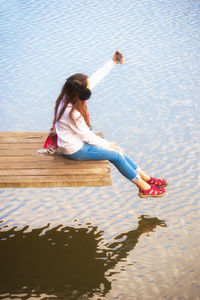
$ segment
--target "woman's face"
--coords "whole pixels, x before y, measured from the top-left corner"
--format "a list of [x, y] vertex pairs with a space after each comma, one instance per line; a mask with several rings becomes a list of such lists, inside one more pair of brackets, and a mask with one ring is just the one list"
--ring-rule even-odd
[[87, 78], [86, 80], [87, 84], [86, 86], [89, 90], [90, 86], [89, 79]]

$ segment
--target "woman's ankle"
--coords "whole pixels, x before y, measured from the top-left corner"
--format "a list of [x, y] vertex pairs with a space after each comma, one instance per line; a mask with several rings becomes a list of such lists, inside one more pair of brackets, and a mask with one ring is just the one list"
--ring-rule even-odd
[[151, 186], [147, 183], [146, 182], [146, 181], [141, 178], [142, 179], [139, 179], [136, 183], [136, 184], [139, 188], [143, 190], [147, 190], [150, 189]]
[[140, 169], [139, 169], [138, 173], [145, 182], [148, 182], [146, 181], [150, 180], [151, 177], [143, 171]]

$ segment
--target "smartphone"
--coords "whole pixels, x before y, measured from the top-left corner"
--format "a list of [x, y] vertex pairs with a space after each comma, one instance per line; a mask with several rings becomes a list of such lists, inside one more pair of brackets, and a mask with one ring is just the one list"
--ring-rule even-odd
[[116, 59], [119, 63], [120, 62], [122, 58], [122, 54], [121, 53], [117, 51], [116, 54]]

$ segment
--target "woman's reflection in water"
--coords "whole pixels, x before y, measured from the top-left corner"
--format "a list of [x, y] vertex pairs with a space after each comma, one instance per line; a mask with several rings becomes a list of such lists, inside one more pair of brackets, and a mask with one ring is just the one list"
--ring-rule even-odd
[[82, 228], [64, 227], [60, 225], [52, 229], [49, 228], [49, 224], [45, 227], [27, 232], [28, 226], [20, 230], [15, 227], [9, 230], [2, 228], [0, 234], [0, 253], [1, 261], [0, 296], [4, 294], [18, 294], [20, 299], [22, 292], [26, 299], [40, 294], [53, 295], [60, 299], [83, 299], [83, 295], [92, 296], [95, 292], [99, 292], [104, 296], [111, 288], [111, 283], [108, 279], [114, 268], [117, 263], [128, 256], [129, 252], [134, 248], [142, 234], [153, 231], [158, 226], [166, 227], [165, 221], [142, 215], [139, 219], [137, 228], [126, 233], [121, 234], [115, 238], [115, 242], [103, 248], [99, 245], [103, 243], [103, 232], [98, 230], [98, 228], [90, 225], [86, 228]]

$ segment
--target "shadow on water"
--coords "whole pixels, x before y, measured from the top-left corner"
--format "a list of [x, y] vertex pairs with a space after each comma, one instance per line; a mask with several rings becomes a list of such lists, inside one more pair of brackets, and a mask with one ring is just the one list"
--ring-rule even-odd
[[86, 299], [98, 291], [102, 297], [111, 289], [111, 283], [109, 279], [116, 264], [127, 257], [129, 253], [135, 246], [138, 242], [140, 236], [145, 233], [152, 232], [158, 226], [167, 227], [165, 221], [142, 215], [139, 219], [137, 228], [126, 233], [123, 233], [116, 237], [114, 243], [102, 246], [103, 241], [103, 231], [99, 231], [97, 227], [88, 224], [86, 228], [63, 227], [62, 224], [51, 229], [49, 224], [44, 227], [27, 232], [29, 225], [17, 231], [17, 227], [7, 230], [5, 226], [1, 228], [0, 239], [1, 275], [0, 282], [0, 298], [8, 296], [23, 299], [36, 298], [43, 294], [47, 296], [41, 299], [47, 299], [51, 296], [61, 299]]

